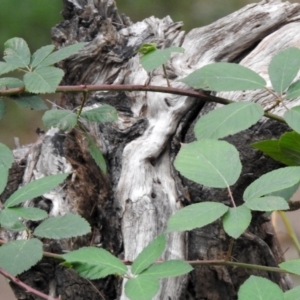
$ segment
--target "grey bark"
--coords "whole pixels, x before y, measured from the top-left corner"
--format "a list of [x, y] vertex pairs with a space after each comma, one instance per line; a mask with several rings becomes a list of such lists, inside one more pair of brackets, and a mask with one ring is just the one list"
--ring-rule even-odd
[[[67, 133], [52, 129], [40, 137], [38, 142], [22, 151], [16, 151], [16, 161], [10, 175], [10, 184], [1, 197], [3, 201], [20, 185], [42, 176], [71, 170], [73, 176], [64, 187], [25, 204], [44, 208], [52, 215], [60, 215], [69, 212], [79, 213], [89, 221], [92, 227], [92, 234], [81, 238], [57, 241], [44, 241], [45, 250], [59, 253], [86, 245], [102, 246], [121, 258], [132, 261], [143, 248], [165, 229], [168, 218], [184, 205], [211, 200], [229, 204], [226, 191], [201, 186], [181, 177], [172, 165], [181, 143], [194, 140], [193, 126], [198, 118], [215, 108], [214, 104], [182, 96], [148, 92], [94, 92], [88, 94], [87, 106], [106, 104], [113, 105], [118, 111], [118, 122], [102, 124], [85, 124], [105, 156], [108, 168], [108, 175], [103, 174], [97, 167], [87, 150], [87, 142], [82, 134], [77, 130]], [[89, 43], [82, 51], [59, 65], [65, 70], [64, 84], [146, 84], [166, 86], [166, 80], [160, 67], [149, 74], [141, 67], [136, 50], [144, 43], [156, 42], [159, 48], [179, 45], [186, 50], [183, 54], [175, 53], [167, 64], [167, 73], [173, 87], [186, 87], [177, 80], [182, 78], [204, 65], [218, 61], [241, 63], [260, 73], [268, 82], [267, 67], [271, 58], [280, 51], [291, 46], [300, 47], [300, 4], [271, 0], [249, 5], [238, 11], [207, 26], [195, 29], [188, 33], [181, 31], [181, 22], [174, 23], [169, 16], [162, 19], [151, 17], [134, 24], [125, 16], [118, 13], [114, 0], [63, 0], [63, 21], [52, 29], [52, 39], [57, 48], [84, 41]], [[237, 292], [241, 284], [252, 274], [259, 274], [276, 282], [285, 290], [291, 286], [287, 277], [272, 273], [210, 265], [196, 268], [189, 275], [162, 281], [161, 288], [155, 299], [189, 299], [228, 300], [237, 299]], [[62, 299], [126, 299], [120, 279], [111, 277], [93, 282], [94, 287], [71, 270], [66, 269], [49, 259], [44, 259], [41, 263], [21, 275], [20, 279], [52, 296], [61, 295]], [[242, 202], [242, 193], [249, 184], [262, 174], [281, 166], [250, 147], [254, 141], [276, 137], [287, 130], [286, 126], [269, 120], [265, 120], [247, 130], [226, 139], [238, 148], [243, 166], [242, 176], [232, 189], [238, 205]], [[221, 259], [226, 255], [230, 242], [219, 221], [202, 228], [185, 233], [169, 234], [167, 248], [162, 258], [198, 260]], [[248, 232], [235, 242], [232, 255], [235, 261], [275, 266], [284, 259], [272, 227], [268, 219], [263, 214], [254, 214]], [[269, 95], [259, 92], [220, 93], [221, 97], [238, 101], [249, 100], [257, 101], [266, 107]], [[57, 102], [58, 106], [72, 110], [80, 106], [81, 94], [63, 94]], [[15, 286], [13, 286], [18, 299], [38, 299]], [[12, 239], [18, 238], [1, 231], [1, 238]], [[297, 104], [297, 100], [290, 103], [292, 107]], [[282, 107], [275, 111], [281, 115]]]

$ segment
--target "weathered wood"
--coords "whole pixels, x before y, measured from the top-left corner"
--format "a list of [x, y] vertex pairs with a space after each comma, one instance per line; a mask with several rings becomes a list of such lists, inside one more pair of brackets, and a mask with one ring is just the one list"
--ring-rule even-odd
[[[197, 119], [215, 107], [215, 105], [186, 97], [152, 92], [89, 92], [87, 105], [109, 103], [118, 109], [118, 121], [111, 124], [86, 124], [107, 159], [108, 175], [102, 174], [95, 165], [86, 148], [87, 143], [81, 132], [62, 133], [52, 129], [34, 145], [21, 162], [27, 164], [23, 179], [24, 183], [42, 176], [72, 170], [73, 176], [64, 187], [26, 204], [43, 207], [52, 215], [59, 215], [69, 211], [80, 213], [92, 224], [93, 234], [86, 237], [56, 242], [47, 241], [44, 248], [50, 251], [72, 250], [84, 245], [95, 245], [104, 247], [113, 253], [128, 260], [133, 260], [143, 248], [165, 229], [168, 218], [184, 204], [212, 200], [228, 204], [226, 191], [203, 187], [180, 177], [172, 163], [182, 141], [188, 142], [193, 140], [193, 125]], [[257, 4], [252, 4], [210, 25], [195, 29], [186, 34], [180, 30], [182, 24], [173, 22], [170, 17], [159, 19], [151, 17], [134, 24], [126, 17], [118, 13], [114, 1], [63, 0], [64, 6], [63, 15], [65, 20], [52, 29], [52, 40], [58, 48], [81, 41], [90, 42], [80, 53], [60, 64], [66, 73], [63, 84], [149, 84], [166, 86], [166, 80], [160, 67], [149, 74], [141, 67], [136, 51], [143, 43], [156, 42], [160, 48], [171, 46], [182, 46], [186, 52], [182, 54], [175, 53], [167, 64], [167, 72], [173, 87], [184, 87], [178, 80], [201, 66], [217, 61], [239, 62], [258, 72], [267, 79], [267, 67], [272, 57], [281, 50], [291, 46], [300, 47], [299, 25], [300, 15], [300, 5], [277, 1], [263, 1]], [[290, 287], [286, 278], [275, 274], [213, 266], [196, 268], [188, 277], [181, 277], [164, 280], [159, 293], [154, 299], [188, 299], [231, 300], [236, 298], [238, 288], [250, 274], [261, 274], [280, 284], [284, 290]], [[243, 165], [243, 174], [233, 190], [237, 204], [241, 203], [243, 190], [258, 176], [280, 166], [248, 146], [255, 140], [276, 137], [286, 130], [286, 126], [270, 121], [266, 121], [227, 139], [239, 149]], [[230, 242], [218, 221], [208, 226], [189, 232], [187, 236], [182, 233], [169, 234], [167, 249], [162, 258], [215, 259], [224, 258]], [[48, 259], [20, 277], [37, 287], [37, 281], [43, 291], [53, 296], [62, 295], [62, 299], [101, 299], [99, 295], [86, 281]], [[260, 214], [255, 214], [248, 233], [236, 241], [233, 252], [234, 259], [244, 262], [274, 266], [282, 259], [276, 238], [268, 221]], [[127, 298], [121, 291], [120, 282], [111, 277], [94, 283], [106, 299]], [[270, 98], [265, 92], [258, 91], [241, 93], [219, 93], [222, 97], [238, 101], [251, 100], [263, 103]], [[59, 106], [69, 109], [79, 107], [81, 95], [65, 94], [58, 102]], [[19, 299], [37, 299], [18, 290]], [[290, 105], [294, 106], [299, 102], [294, 100]]]

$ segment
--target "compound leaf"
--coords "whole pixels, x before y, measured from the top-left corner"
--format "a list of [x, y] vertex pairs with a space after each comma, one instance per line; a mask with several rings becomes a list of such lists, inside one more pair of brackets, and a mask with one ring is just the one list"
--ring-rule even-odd
[[76, 126], [77, 122], [77, 118], [76, 114], [70, 111], [64, 110], [53, 110], [55, 109], [46, 111], [42, 118], [44, 125], [48, 128], [54, 127], [58, 128], [63, 131], [67, 131], [70, 130]]
[[53, 52], [54, 48], [54, 45], [46, 45], [48, 46], [44, 46], [39, 49], [32, 55], [31, 60], [30, 66], [33, 68], [37, 66], [52, 52]]
[[23, 81], [20, 80], [16, 78], [6, 77], [4, 78], [0, 78], [0, 89], [13, 88], [23, 87], [24, 85]]

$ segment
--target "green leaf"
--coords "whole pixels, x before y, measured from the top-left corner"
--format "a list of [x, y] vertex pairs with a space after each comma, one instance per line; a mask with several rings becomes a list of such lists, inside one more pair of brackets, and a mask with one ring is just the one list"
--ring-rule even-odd
[[102, 105], [102, 106], [82, 112], [80, 116], [85, 119], [89, 121], [102, 123], [107, 122], [112, 122], [116, 120], [117, 120], [117, 110], [113, 107], [109, 105]]
[[5, 62], [0, 61], [0, 75], [6, 74], [7, 73], [13, 71], [19, 67], [14, 64], [10, 64]]
[[242, 168], [238, 152], [235, 147], [225, 141], [209, 140], [203, 140], [193, 142], [189, 144], [183, 144], [175, 160], [174, 164], [176, 168], [183, 176], [200, 184], [210, 187], [225, 188], [235, 183], [239, 177]]
[[203, 116], [199, 120], [196, 124], [194, 130], [196, 136], [198, 140], [207, 138], [213, 139], [217, 139], [222, 138], [226, 136], [231, 135], [248, 128], [254, 124], [263, 116], [264, 112], [261, 106], [255, 103], [251, 102], [236, 102], [222, 107], [214, 110]]
[[[0, 195], [1, 195], [5, 188], [7, 184], [8, 176], [8, 168], [2, 165], [1, 167], [0, 165]], [[1, 143], [0, 145], [1, 147]]]
[[135, 274], [139, 274], [145, 270], [146, 269], [161, 256], [165, 248], [166, 244], [166, 240], [164, 235], [160, 235], [146, 247], [143, 249], [141, 253], [137, 256], [132, 265], [132, 273]]
[[4, 209], [0, 211], [0, 221], [1, 227], [3, 227], [9, 230], [18, 231], [22, 231], [26, 229], [26, 227], [22, 222], [18, 220], [18, 216], [7, 209]]
[[186, 207], [178, 211], [172, 216], [170, 218], [167, 225], [167, 232], [191, 230], [195, 228], [199, 228], [207, 225], [215, 221], [227, 212], [228, 207], [221, 203], [209, 202], [203, 202], [201, 203], [193, 204]]
[[54, 49], [54, 45], [46, 45], [48, 46], [44, 46], [39, 49], [32, 55], [31, 60], [30, 66], [33, 68], [36, 67], [43, 62], [43, 61]]
[[240, 288], [238, 294], [238, 300], [283, 300], [283, 293], [279, 286], [267, 279], [260, 277], [251, 275], [249, 279], [248, 278]]
[[295, 82], [291, 85], [290, 86], [287, 91], [286, 96], [287, 99], [292, 99], [296, 98], [300, 96], [300, 80], [299, 80]]
[[243, 196], [245, 201], [249, 201], [251, 199], [260, 197], [293, 186], [300, 181], [300, 167], [284, 167], [286, 168], [281, 168], [270, 172], [263, 175], [259, 178], [250, 184], [246, 189]]
[[29, 269], [42, 259], [43, 251], [43, 246], [42, 242], [37, 239], [31, 239], [27, 240], [19, 240], [10, 242], [1, 246], [0, 249], [0, 266], [13, 276], [20, 274]]
[[279, 266], [282, 269], [288, 272], [298, 275], [300, 275], [300, 259], [296, 259], [298, 260], [291, 260], [280, 263]]
[[63, 131], [67, 131], [70, 130], [76, 126], [77, 122], [77, 118], [76, 114], [70, 111], [64, 110], [55, 110], [54, 109], [46, 111], [42, 118], [44, 125], [48, 128], [54, 127], [58, 128]]
[[285, 292], [284, 295], [284, 300], [300, 300], [300, 286], [298, 286], [290, 290]]
[[6, 109], [4, 101], [0, 98], [0, 120], [1, 120], [6, 111]]
[[136, 278], [129, 279], [126, 283], [125, 286], [125, 293], [127, 297], [131, 300], [151, 300], [157, 293], [159, 289], [159, 283], [157, 279], [145, 275], [141, 275]]
[[269, 195], [281, 197], [287, 201], [289, 201], [294, 194], [295, 194], [299, 187], [299, 181], [298, 183], [288, 188], [275, 192], [274, 192]]
[[300, 49], [292, 47], [278, 53], [271, 61], [268, 68], [268, 71], [271, 82], [274, 89], [278, 94], [282, 95], [285, 90], [289, 87], [293, 80], [296, 76], [300, 68]]
[[244, 205], [242, 205], [242, 206], [230, 208], [228, 210], [225, 214], [222, 219], [224, 229], [227, 234], [232, 237], [236, 239], [245, 231], [250, 224], [252, 217], [250, 210]]
[[141, 57], [141, 63], [144, 69], [148, 72], [149, 72], [157, 68], [163, 64], [165, 64], [170, 58], [172, 52], [177, 52], [181, 53], [184, 52], [184, 49], [180, 47], [171, 47], [162, 50], [158, 49], [152, 50], [148, 52]]
[[48, 192], [56, 187], [60, 184], [66, 179], [69, 174], [70, 173], [65, 173], [67, 174], [60, 174], [47, 176], [37, 180], [31, 182], [22, 187], [13, 193], [7, 200], [4, 205], [7, 208], [14, 206], [26, 201], [42, 195], [43, 194]]
[[20, 67], [23, 68], [29, 65], [30, 61], [30, 51], [28, 46], [24, 39], [15, 37], [17, 38], [14, 38], [10, 39], [4, 43], [4, 60], [11, 65], [13, 65], [18, 68]]
[[78, 43], [59, 49], [59, 50], [52, 53], [39, 64], [37, 68], [39, 68], [52, 65], [65, 59], [75, 54], [81, 50], [87, 43], [81, 42], [83, 43]]
[[296, 106], [285, 112], [284, 117], [285, 120], [290, 127], [297, 132], [300, 133], [300, 106]]
[[23, 87], [24, 85], [23, 81], [20, 80], [16, 78], [7, 77], [5, 78], [0, 78], [0, 89], [12, 88], [16, 88]]
[[151, 276], [158, 279], [172, 277], [180, 276], [188, 273], [192, 271], [193, 267], [189, 264], [183, 261], [179, 260], [169, 260], [171, 261], [166, 261], [161, 263], [155, 264], [154, 264], [147, 269], [147, 270], [142, 273], [142, 275], [146, 275]]
[[280, 148], [279, 144], [279, 140], [264, 140], [266, 141], [262, 141], [251, 144], [252, 147], [259, 150], [263, 152], [264, 154], [269, 156], [275, 160], [280, 162], [286, 165], [293, 166], [296, 164], [290, 159], [283, 154]]
[[4, 167], [8, 169], [10, 168], [14, 160], [13, 154], [11, 150], [5, 145], [1, 143], [0, 144], [0, 167]]
[[257, 211], [268, 211], [285, 210], [289, 209], [289, 206], [286, 200], [283, 198], [275, 196], [266, 196], [264, 197], [252, 198], [248, 200], [245, 204], [249, 209]]
[[79, 215], [71, 214], [67, 214], [63, 216], [52, 217], [46, 220], [39, 225], [34, 231], [34, 235], [46, 238], [54, 239], [58, 239], [74, 237], [80, 236], [85, 234], [90, 233], [91, 229], [89, 223]]
[[123, 275], [127, 273], [127, 268], [125, 264], [119, 259], [104, 249], [93, 247], [84, 247], [80, 249], [70, 252], [66, 254], [62, 255], [68, 264], [71, 264], [75, 270], [79, 273], [80, 276], [91, 279], [97, 279], [105, 277], [109, 275], [116, 274]]
[[48, 215], [47, 212], [41, 209], [33, 207], [18, 207], [14, 208], [5, 208], [4, 211], [8, 211], [13, 215], [15, 215], [24, 219], [27, 220], [37, 221], [45, 219]]
[[107, 167], [104, 156], [103, 155], [98, 146], [94, 141], [93, 138], [87, 135], [86, 135], [88, 142], [88, 150], [91, 155], [99, 168], [100, 168], [101, 171], [106, 174], [107, 172]]
[[287, 132], [280, 137], [279, 144], [280, 150], [289, 160], [293, 161], [294, 164], [299, 166], [300, 164], [300, 136], [298, 133], [294, 132]]
[[255, 72], [243, 66], [236, 64], [230, 63], [220, 62], [218, 63], [210, 64], [203, 67], [193, 72], [189, 75], [180, 81], [185, 83], [189, 86], [195, 89], [200, 89], [214, 91], [237, 91], [250, 90], [261, 89], [265, 88], [266, 84], [265, 80], [261, 76]]
[[44, 67], [36, 69], [32, 72], [29, 72], [24, 75], [24, 81], [26, 90], [31, 93], [51, 93], [55, 92], [64, 75], [64, 73], [61, 69], [53, 67]]
[[157, 44], [155, 43], [146, 43], [142, 45], [137, 51], [139, 53], [146, 54], [153, 51], [157, 49]]
[[21, 106], [26, 108], [28, 107], [35, 110], [47, 110], [48, 108], [43, 99], [37, 95], [21, 95], [23, 96], [12, 97], [13, 101], [20, 105]]

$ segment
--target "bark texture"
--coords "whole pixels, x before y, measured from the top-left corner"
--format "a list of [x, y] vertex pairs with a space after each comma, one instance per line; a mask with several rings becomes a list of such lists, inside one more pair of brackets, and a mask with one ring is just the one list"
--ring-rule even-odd
[[[25, 204], [46, 209], [51, 216], [72, 212], [79, 213], [89, 221], [92, 227], [92, 234], [78, 239], [54, 241], [44, 240], [45, 250], [59, 253], [86, 245], [101, 246], [124, 259], [133, 260], [143, 248], [165, 229], [168, 218], [184, 205], [211, 200], [229, 204], [227, 191], [203, 187], [180, 176], [173, 166], [173, 161], [180, 147], [180, 142], [194, 141], [193, 126], [198, 118], [215, 108], [214, 104], [182, 96], [148, 92], [100, 92], [88, 93], [87, 106], [107, 104], [113, 105], [118, 111], [118, 119], [115, 123], [95, 124], [85, 124], [105, 156], [109, 172], [105, 175], [98, 169], [87, 150], [87, 140], [77, 129], [67, 134], [52, 128], [34, 144], [16, 152], [16, 161], [10, 175], [9, 185], [1, 197], [2, 202], [20, 185], [43, 176], [69, 171], [74, 175], [63, 187]], [[159, 68], [149, 74], [141, 67], [136, 50], [144, 43], [157, 43], [158, 47], [181, 46], [186, 50], [183, 54], [175, 53], [165, 67], [173, 87], [185, 87], [178, 80], [204, 65], [219, 61], [240, 63], [251, 68], [262, 75], [269, 82], [267, 67], [272, 57], [280, 51], [292, 46], [300, 48], [300, 4], [271, 0], [249, 5], [238, 11], [207, 26], [195, 29], [188, 33], [181, 31], [182, 23], [172, 21], [170, 17], [159, 19], [151, 17], [134, 24], [126, 16], [119, 14], [115, 2], [111, 0], [63, 0], [63, 21], [52, 29], [52, 39], [57, 48], [79, 42], [89, 42], [78, 54], [59, 64], [65, 71], [64, 84], [72, 85], [85, 84], [136, 84], [167, 85], [163, 70]], [[210, 265], [196, 268], [189, 275], [162, 281], [161, 288], [155, 299], [187, 299], [228, 300], [237, 299], [237, 292], [241, 284], [252, 274], [258, 274], [269, 278], [286, 290], [291, 286], [287, 277], [272, 273]], [[52, 296], [61, 295], [62, 299], [127, 299], [122, 291], [122, 282], [114, 277], [93, 281], [93, 285], [49, 259], [44, 259], [41, 263], [21, 275], [20, 279]], [[267, 119], [247, 130], [226, 139], [239, 149], [244, 171], [232, 190], [237, 203], [242, 203], [242, 192], [256, 178], [280, 165], [251, 148], [250, 144], [258, 140], [276, 137], [288, 129], [283, 125]], [[194, 260], [221, 259], [226, 255], [230, 242], [219, 221], [208, 226], [185, 233], [168, 234], [168, 246], [162, 259], [185, 259]], [[271, 225], [268, 219], [261, 214], [255, 214], [247, 233], [235, 242], [232, 255], [235, 261], [272, 266], [276, 266], [283, 258]], [[221, 97], [238, 101], [251, 100], [261, 103], [266, 107], [271, 96], [260, 91], [237, 93], [219, 93]], [[61, 96], [58, 105], [71, 110], [79, 107], [82, 95], [69, 93]], [[18, 299], [39, 299], [14, 286]], [[0, 237], [10, 240], [18, 237], [2, 231]], [[298, 101], [292, 101], [289, 106], [296, 106]], [[276, 111], [279, 115], [283, 111], [280, 106]]]

